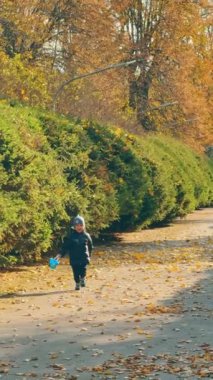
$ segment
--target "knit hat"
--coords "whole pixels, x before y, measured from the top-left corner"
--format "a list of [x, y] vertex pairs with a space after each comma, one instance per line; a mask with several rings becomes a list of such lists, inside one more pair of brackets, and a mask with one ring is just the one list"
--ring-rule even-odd
[[85, 221], [83, 217], [79, 215], [78, 215], [74, 218], [73, 223], [74, 226], [78, 224], [83, 225], [81, 226], [85, 227]]

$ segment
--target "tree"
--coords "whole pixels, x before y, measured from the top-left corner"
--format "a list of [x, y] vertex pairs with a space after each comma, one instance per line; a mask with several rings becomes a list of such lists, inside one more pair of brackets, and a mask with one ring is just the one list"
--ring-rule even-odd
[[[23, 99], [34, 105], [36, 102], [29, 93], [29, 87], [20, 88], [19, 82], [23, 83], [28, 81], [29, 76], [37, 78], [38, 74], [43, 77], [41, 81], [44, 92], [39, 94], [40, 99], [37, 99], [37, 104], [43, 104], [47, 106], [52, 104], [50, 99], [55, 93], [60, 83], [69, 78], [89, 71], [101, 66], [115, 62], [121, 58], [116, 40], [117, 36], [111, 14], [104, 1], [94, 1], [82, 0], [77, 2], [68, 0], [43, 1], [39, 0], [3, 0], [0, 12], [0, 23], [2, 31], [0, 38], [0, 44], [2, 52], [2, 65], [7, 73], [5, 80], [5, 85], [2, 91], [2, 95]], [[97, 112], [101, 104], [105, 109], [105, 113], [109, 109], [109, 105], [114, 106], [112, 96], [113, 92], [118, 93], [118, 87], [112, 85], [113, 81], [119, 83], [118, 74], [107, 74], [98, 80], [80, 82], [72, 86], [63, 94], [59, 100], [57, 109], [64, 113], [72, 113], [77, 116], [89, 116], [91, 108], [95, 108], [92, 113]], [[25, 74], [19, 79], [19, 68], [16, 73], [16, 63], [18, 59], [22, 66], [22, 74], [25, 69]], [[8, 63], [13, 68], [13, 73], [9, 76]], [[119, 93], [123, 93], [123, 84]]]
[[[188, 120], [192, 126], [202, 131], [202, 126], [209, 124], [209, 109], [205, 99], [210, 89], [209, 77], [210, 61], [209, 57], [210, 51], [210, 19], [208, 10], [209, 6], [209, 1], [180, 1], [176, 2], [169, 0], [135, 0], [115, 1], [111, 0], [111, 10], [119, 25], [119, 30], [128, 59], [137, 57], [143, 60], [129, 69], [129, 105], [136, 110], [138, 122], [147, 130], [157, 129], [163, 125], [176, 131], [181, 124], [189, 129]], [[171, 103], [173, 107], [163, 108], [150, 112], [152, 108], [156, 109], [163, 103]], [[174, 101], [177, 106], [173, 106]], [[202, 111], [200, 106], [202, 103]]]
[[212, 20], [210, 2], [206, 0], [199, 1], [145, 0], [81, 0], [77, 2], [73, 0], [55, 0], [51, 1], [33, 0], [1, 0], [0, 21], [1, 32], [0, 36], [1, 92], [1, 97], [17, 98], [33, 105], [51, 106], [53, 97], [62, 82], [117, 62], [139, 60], [135, 65], [106, 72], [104, 74], [71, 83], [63, 92], [57, 102], [57, 110], [65, 114], [115, 123], [129, 129], [140, 126], [140, 131], [158, 130], [179, 136], [183, 135], [193, 146], [195, 141], [202, 145], [209, 144], [212, 115], [212, 92], [211, 88], [212, 78], [210, 73], [212, 53]]

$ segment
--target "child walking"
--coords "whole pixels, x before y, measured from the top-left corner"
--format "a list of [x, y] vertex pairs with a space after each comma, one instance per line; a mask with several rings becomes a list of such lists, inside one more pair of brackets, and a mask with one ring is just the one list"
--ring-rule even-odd
[[93, 247], [93, 243], [90, 234], [86, 232], [85, 227], [85, 222], [82, 216], [79, 215], [74, 218], [73, 222], [74, 230], [69, 237], [64, 240], [62, 247], [62, 253], [57, 255], [56, 259], [62, 258], [68, 254], [69, 255], [70, 265], [71, 265], [75, 282], [75, 290], [80, 290], [80, 287], [86, 287], [86, 280], [85, 282], [86, 276], [87, 266], [90, 262], [91, 255]]

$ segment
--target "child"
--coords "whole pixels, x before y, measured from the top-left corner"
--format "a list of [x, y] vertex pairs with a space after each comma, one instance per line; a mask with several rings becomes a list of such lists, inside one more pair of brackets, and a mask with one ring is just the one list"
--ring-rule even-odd
[[74, 218], [73, 222], [74, 230], [69, 237], [64, 240], [62, 247], [62, 254], [58, 254], [55, 259], [59, 259], [69, 253], [70, 266], [71, 265], [75, 282], [76, 283], [75, 290], [80, 290], [80, 287], [85, 287], [86, 285], [85, 281], [87, 265], [89, 264], [93, 247], [92, 240], [90, 234], [85, 231], [85, 223], [84, 218], [79, 215]]

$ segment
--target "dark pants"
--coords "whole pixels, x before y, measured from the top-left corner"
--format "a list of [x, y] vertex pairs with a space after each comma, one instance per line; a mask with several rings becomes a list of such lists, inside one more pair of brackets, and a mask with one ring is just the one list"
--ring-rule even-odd
[[79, 280], [86, 277], [86, 269], [87, 269], [85, 264], [81, 265], [73, 265], [71, 266], [72, 268], [75, 282], [78, 283], [81, 281]]

